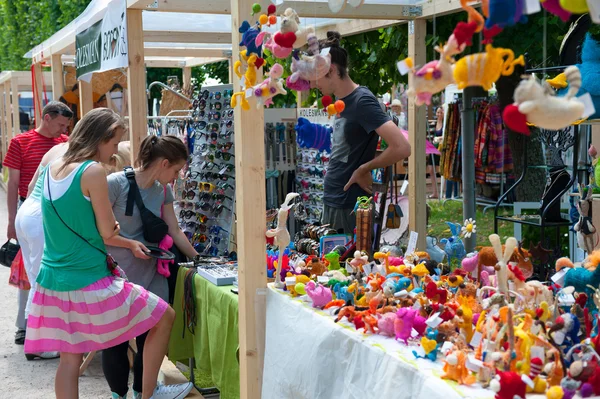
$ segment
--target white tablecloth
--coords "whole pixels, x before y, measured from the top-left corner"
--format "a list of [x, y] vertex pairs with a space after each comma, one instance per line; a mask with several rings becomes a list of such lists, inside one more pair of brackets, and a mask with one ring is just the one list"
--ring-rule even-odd
[[270, 286], [267, 292], [266, 339], [262, 392], [262, 399], [332, 399], [336, 398], [351, 399], [391, 398], [456, 399], [460, 398], [493, 399], [494, 392], [478, 387], [461, 386], [454, 382], [438, 378], [442, 373], [442, 363], [415, 358], [411, 351], [416, 345], [409, 347], [390, 338], [377, 335], [366, 335], [355, 330], [353, 326], [344, 322], [334, 323], [333, 317], [323, 311], [313, 309], [308, 299], [294, 298], [285, 293]]

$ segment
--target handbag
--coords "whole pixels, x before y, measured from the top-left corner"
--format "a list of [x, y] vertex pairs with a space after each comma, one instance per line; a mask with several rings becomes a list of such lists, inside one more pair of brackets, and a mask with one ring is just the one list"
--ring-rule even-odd
[[[400, 228], [401, 218], [404, 216], [402, 212], [401, 208], [398, 204], [398, 193], [397, 180], [395, 179], [396, 171], [396, 165], [394, 164], [392, 168], [392, 172], [390, 180], [390, 188], [392, 192], [390, 200], [390, 204], [388, 206], [387, 212], [386, 227], [390, 229], [395, 229]], [[396, 196], [396, 203], [394, 203], [394, 193]]]
[[25, 269], [21, 250], [19, 250], [17, 254], [12, 263], [11, 268], [9, 280], [9, 284], [19, 289], [23, 290], [27, 290], [32, 289], [27, 275]]
[[16, 256], [20, 249], [18, 242], [14, 243], [12, 240], [8, 240], [5, 244], [0, 247], [0, 264], [10, 268]]
[[106, 251], [102, 249], [95, 246], [69, 226], [61, 217], [53, 203], [49, 181], [50, 170], [48, 168], [46, 182], [48, 190], [49, 200], [51, 205], [59, 219], [70, 231], [90, 246], [100, 252], [106, 256], [107, 267], [113, 275], [127, 279], [126, 275], [123, 271], [118, 265], [117, 261]]
[[143, 228], [143, 235], [145, 240], [150, 243], [160, 243], [168, 232], [168, 226], [165, 221], [146, 208], [142, 200], [137, 183], [135, 179], [135, 173], [132, 167], [126, 167], [124, 171], [130, 185], [127, 201], [125, 215], [128, 216], [133, 216], [133, 206], [134, 200], [139, 210]]

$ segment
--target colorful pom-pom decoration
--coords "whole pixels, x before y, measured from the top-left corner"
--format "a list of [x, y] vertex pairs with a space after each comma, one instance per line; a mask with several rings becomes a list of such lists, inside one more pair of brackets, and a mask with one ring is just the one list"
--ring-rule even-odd
[[266, 14], [262, 14], [259, 18], [259, 22], [261, 25], [265, 25], [269, 22], [269, 18]]
[[338, 114], [342, 112], [345, 108], [345, 104], [344, 101], [340, 100], [338, 100], [334, 103], [334, 107], [336, 111]]
[[252, 6], [252, 16], [260, 12], [261, 11], [261, 7], [260, 4], [256, 3], [255, 2]]
[[275, 15], [270, 15], [268, 18], [268, 24], [271, 25], [276, 25], [277, 23], [277, 16]]
[[276, 13], [276, 6], [274, 4], [270, 4], [268, 7], [267, 12], [267, 14], [271, 15]]
[[321, 102], [324, 108], [328, 108], [329, 105], [333, 103], [333, 101], [331, 97], [326, 95], [322, 97]]

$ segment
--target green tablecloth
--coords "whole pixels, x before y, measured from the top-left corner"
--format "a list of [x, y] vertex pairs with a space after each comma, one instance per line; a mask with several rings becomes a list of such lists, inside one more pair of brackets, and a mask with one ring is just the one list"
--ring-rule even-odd
[[239, 365], [236, 355], [239, 343], [238, 332], [238, 297], [230, 291], [232, 286], [216, 286], [199, 275], [195, 275], [197, 325], [193, 336], [183, 325], [183, 306], [184, 278], [187, 268], [180, 268], [178, 275], [174, 301], [174, 308], [176, 312], [176, 317], [169, 344], [169, 359], [173, 361], [181, 361], [187, 364], [187, 360], [194, 355], [197, 368], [212, 375], [213, 382], [219, 390], [222, 399], [239, 398]]

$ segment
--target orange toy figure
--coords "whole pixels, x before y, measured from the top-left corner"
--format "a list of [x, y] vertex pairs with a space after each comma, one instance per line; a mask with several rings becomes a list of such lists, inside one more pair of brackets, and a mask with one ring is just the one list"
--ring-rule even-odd
[[472, 385], [477, 379], [469, 371], [466, 366], [466, 353], [460, 350], [456, 349], [453, 352], [446, 356], [446, 361], [443, 368], [444, 374], [440, 377], [443, 379], [448, 379], [453, 380], [462, 385]]
[[386, 279], [383, 275], [382, 277], [379, 273], [375, 274], [376, 275], [370, 274], [367, 278], [367, 284], [370, 288], [373, 291], [377, 291], [382, 290], [382, 286]]
[[324, 309], [328, 309], [334, 307], [340, 307], [344, 305], [346, 301], [342, 300], [333, 300], [325, 305]]
[[325, 266], [317, 257], [313, 257], [308, 264], [307, 270], [312, 274], [310, 275], [320, 276], [324, 274], [327, 270]]
[[403, 272], [404, 267], [402, 266], [390, 266], [389, 258], [391, 253], [389, 252], [386, 253], [382, 252], [376, 252], [373, 254], [373, 258], [380, 261], [383, 259], [383, 263], [385, 267], [386, 272], [386, 276], [393, 273], [397, 273], [402, 274]]
[[456, 313], [457, 320], [457, 324], [464, 336], [467, 343], [470, 343], [473, 335], [473, 313], [469, 302], [467, 298], [460, 295], [458, 295], [456, 299], [461, 305]]

